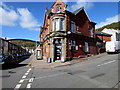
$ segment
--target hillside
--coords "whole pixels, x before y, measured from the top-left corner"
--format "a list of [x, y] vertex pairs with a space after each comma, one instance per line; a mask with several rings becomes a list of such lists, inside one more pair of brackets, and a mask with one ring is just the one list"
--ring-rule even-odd
[[120, 21], [115, 23], [114, 23], [101, 27], [103, 28], [96, 29], [96, 31], [101, 31], [105, 28], [110, 29], [120, 30]]
[[28, 47], [34, 48], [36, 45], [36, 44], [39, 45], [39, 44], [38, 40], [37, 42], [35, 41], [24, 39], [9, 39], [9, 41], [19, 46]]

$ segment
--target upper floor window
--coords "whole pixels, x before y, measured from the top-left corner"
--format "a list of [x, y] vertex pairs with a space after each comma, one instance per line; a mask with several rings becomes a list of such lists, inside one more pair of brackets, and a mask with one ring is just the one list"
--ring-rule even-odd
[[63, 31], [64, 29], [64, 19], [60, 19], [60, 30]]
[[58, 18], [57, 18], [53, 20], [52, 23], [52, 30], [55, 31], [63, 31], [64, 29], [64, 19]]
[[71, 32], [74, 32], [75, 30], [74, 31], [75, 27], [75, 22], [71, 21]]
[[89, 26], [90, 37], [93, 37], [93, 30], [91, 26]]
[[59, 5], [57, 8], [57, 12], [59, 12], [61, 8], [60, 7]]
[[60, 12], [61, 7], [59, 6], [62, 4], [58, 4], [56, 5], [57, 9], [57, 12]]

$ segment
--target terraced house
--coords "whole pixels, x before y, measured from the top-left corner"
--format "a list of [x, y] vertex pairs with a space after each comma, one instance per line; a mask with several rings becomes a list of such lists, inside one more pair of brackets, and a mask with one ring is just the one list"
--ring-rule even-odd
[[97, 52], [96, 42], [95, 35], [95, 24], [97, 23], [92, 22], [88, 16], [84, 8], [85, 7], [81, 7], [73, 12], [66, 10], [67, 6], [65, 3], [60, 0], [56, 0], [49, 11], [46, 7], [46, 9], [44, 21], [44, 25], [42, 27], [41, 25], [40, 40], [41, 46], [43, 59], [49, 59], [53, 61], [53, 62], [57, 61], [61, 61], [63, 62], [74, 57], [77, 57], [90, 54], [96, 54]]

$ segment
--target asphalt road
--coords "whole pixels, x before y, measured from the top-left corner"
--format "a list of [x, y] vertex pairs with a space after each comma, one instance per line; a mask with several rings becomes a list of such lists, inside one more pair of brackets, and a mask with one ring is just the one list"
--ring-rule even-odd
[[111, 54], [109, 55], [105, 53], [100, 55], [99, 55], [88, 58], [89, 60], [77, 63], [72, 65], [60, 67], [55, 68], [51, 69], [45, 69], [26, 67], [25, 65], [29, 63], [32, 57], [32, 56], [21, 63], [23, 65], [20, 67], [15, 68], [4, 70], [3, 71], [3, 77], [2, 75], [3, 81], [3, 85], [2, 83], [3, 88], [12, 88], [16, 89], [23, 88], [113, 88], [118, 82], [118, 54]]

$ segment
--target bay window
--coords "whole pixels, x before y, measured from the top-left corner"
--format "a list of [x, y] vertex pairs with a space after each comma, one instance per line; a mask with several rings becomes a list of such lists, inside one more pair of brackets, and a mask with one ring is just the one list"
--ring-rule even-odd
[[55, 31], [63, 31], [64, 29], [64, 19], [58, 18], [57, 18], [53, 20], [52, 23], [52, 30]]

